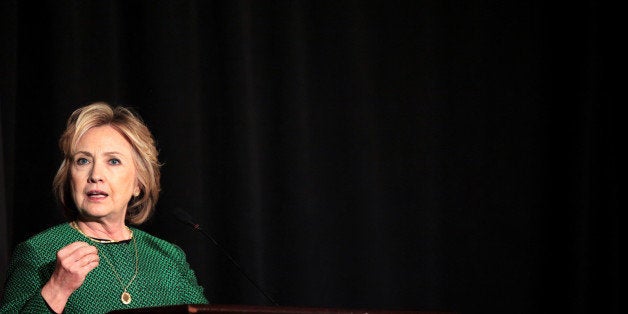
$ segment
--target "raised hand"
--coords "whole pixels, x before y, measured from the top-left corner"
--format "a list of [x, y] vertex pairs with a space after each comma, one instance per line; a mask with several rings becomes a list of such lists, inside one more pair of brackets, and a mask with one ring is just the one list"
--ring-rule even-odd
[[71, 294], [82, 285], [88, 273], [99, 265], [99, 260], [98, 251], [96, 247], [84, 242], [74, 242], [64, 247], [57, 252], [57, 257], [55, 269], [51, 277], [42, 289], [41, 294], [52, 310], [58, 313], [62, 312]]

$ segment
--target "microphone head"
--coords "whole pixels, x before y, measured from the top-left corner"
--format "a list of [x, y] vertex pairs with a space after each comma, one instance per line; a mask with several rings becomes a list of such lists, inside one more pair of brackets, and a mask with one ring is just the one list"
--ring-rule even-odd
[[178, 220], [182, 222], [193, 226], [196, 225], [193, 221], [191, 215], [182, 209], [178, 207], [171, 211], [171, 214], [175, 216]]

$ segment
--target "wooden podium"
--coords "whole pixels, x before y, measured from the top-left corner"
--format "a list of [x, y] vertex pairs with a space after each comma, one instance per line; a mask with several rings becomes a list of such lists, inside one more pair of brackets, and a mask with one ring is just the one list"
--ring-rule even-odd
[[386, 313], [395, 314], [454, 314], [454, 312], [422, 311], [392, 310], [347, 309], [325, 308], [292, 307], [272, 306], [229, 305], [214, 305], [192, 304], [182, 305], [144, 308], [124, 310], [119, 310], [108, 312], [112, 314], [152, 313], [184, 314], [185, 313], [238, 313], [261, 314], [356, 314], [360, 313], [367, 314], [382, 314]]

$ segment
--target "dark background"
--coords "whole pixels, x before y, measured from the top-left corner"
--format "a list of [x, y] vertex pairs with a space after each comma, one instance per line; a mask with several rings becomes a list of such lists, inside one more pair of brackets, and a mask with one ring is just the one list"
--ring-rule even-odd
[[51, 192], [52, 179], [62, 158], [56, 144], [69, 114], [79, 106], [101, 100], [136, 108], [157, 137], [163, 169], [163, 190], [155, 217], [142, 228], [182, 247], [212, 303], [264, 305], [269, 303], [209, 240], [173, 219], [169, 212], [178, 206], [189, 212], [227, 248], [249, 275], [281, 305], [389, 309], [448, 310], [470, 313], [617, 313], [618, 193], [616, 172], [619, 116], [611, 102], [611, 53], [618, 38], [613, 10], [593, 0], [552, 5], [541, 1], [1, 1], [0, 5], [1, 63], [0, 124], [0, 279], [4, 280], [8, 260], [15, 244], [63, 220]]

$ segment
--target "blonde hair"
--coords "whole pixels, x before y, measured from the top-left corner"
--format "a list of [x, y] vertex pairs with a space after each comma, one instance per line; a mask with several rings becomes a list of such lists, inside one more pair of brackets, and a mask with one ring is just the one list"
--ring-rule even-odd
[[143, 223], [152, 215], [159, 196], [160, 188], [160, 169], [161, 165], [158, 160], [158, 153], [155, 141], [152, 134], [139, 115], [127, 108], [119, 106], [115, 107], [103, 102], [98, 102], [80, 108], [74, 111], [67, 121], [66, 128], [59, 140], [59, 147], [63, 154], [63, 160], [53, 180], [53, 190], [67, 217], [73, 220], [78, 218], [79, 213], [73, 200], [70, 171], [76, 147], [79, 140], [91, 128], [108, 125], [116, 129], [129, 142], [133, 149], [133, 158], [137, 171], [140, 193], [137, 197], [132, 197], [128, 203], [125, 221], [130, 224], [138, 225]]

